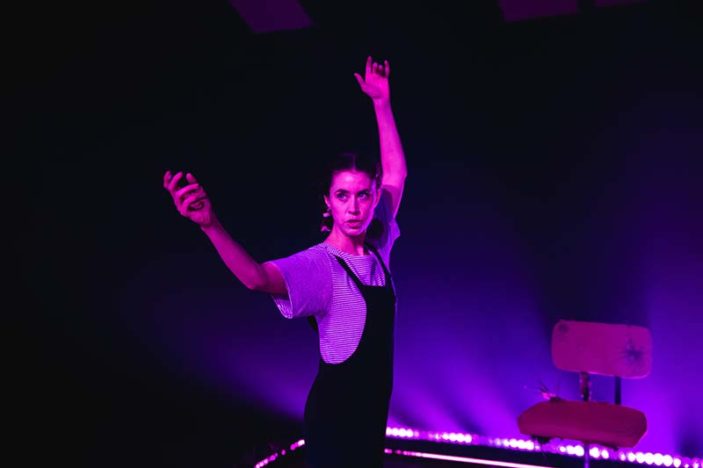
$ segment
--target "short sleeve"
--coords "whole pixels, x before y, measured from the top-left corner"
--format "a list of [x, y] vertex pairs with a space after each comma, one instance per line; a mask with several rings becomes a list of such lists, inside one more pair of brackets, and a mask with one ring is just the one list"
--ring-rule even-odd
[[328, 309], [331, 302], [332, 290], [331, 263], [325, 250], [318, 247], [313, 247], [284, 258], [271, 261], [281, 272], [287, 288], [288, 295], [272, 295], [273, 300], [283, 316], [290, 319], [299, 317], [324, 315]]
[[400, 231], [396, 220], [392, 213], [392, 209], [390, 205], [390, 199], [385, 195], [375, 209], [374, 216], [373, 226], [369, 231], [369, 240], [376, 248], [386, 264], [389, 265], [391, 250], [395, 242], [400, 235]]

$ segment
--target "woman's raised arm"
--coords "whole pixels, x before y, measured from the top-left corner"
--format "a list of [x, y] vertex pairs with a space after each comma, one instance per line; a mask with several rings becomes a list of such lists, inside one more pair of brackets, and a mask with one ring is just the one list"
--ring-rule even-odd
[[390, 101], [390, 87], [389, 83], [390, 67], [389, 63], [386, 59], [383, 64], [377, 63], [369, 56], [367, 60], [363, 77], [358, 73], [354, 74], [363, 92], [370, 97], [373, 103], [379, 133], [380, 153], [383, 173], [382, 184], [385, 196], [390, 196], [391, 210], [395, 218], [401, 201], [407, 172], [405, 157]]

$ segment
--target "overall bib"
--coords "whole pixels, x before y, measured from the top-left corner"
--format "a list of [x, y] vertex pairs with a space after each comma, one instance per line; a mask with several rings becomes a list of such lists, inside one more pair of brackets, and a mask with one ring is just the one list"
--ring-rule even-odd
[[368, 286], [363, 284], [342, 258], [335, 256], [360, 291], [366, 305], [366, 320], [358, 347], [346, 361], [338, 364], [329, 364], [320, 359], [318, 373], [307, 399], [304, 418], [306, 466], [313, 468], [379, 468], [383, 466], [385, 432], [393, 381], [393, 342], [396, 299], [389, 272], [377, 251], [371, 245], [366, 246], [377, 257], [384, 271], [385, 286]]

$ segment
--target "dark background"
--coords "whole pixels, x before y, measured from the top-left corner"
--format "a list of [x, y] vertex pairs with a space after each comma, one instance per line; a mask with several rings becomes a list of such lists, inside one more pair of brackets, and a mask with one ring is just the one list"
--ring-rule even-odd
[[[18, 394], [16, 431], [27, 463], [43, 458], [91, 466], [228, 466], [260, 460], [273, 448], [301, 437], [299, 413], [314, 372], [315, 343], [304, 324], [282, 320], [269, 300], [250, 293], [232, 278], [202, 234], [177, 214], [160, 182], [164, 170], [189, 169], [206, 187], [224, 224], [259, 260], [281, 257], [321, 240], [315, 172], [329, 154], [349, 149], [376, 153], [377, 137], [370, 104], [353, 79], [368, 54], [390, 60], [394, 109], [406, 151], [410, 175], [399, 219], [403, 234], [393, 254], [402, 318], [398, 338], [401, 389], [414, 386], [403, 357], [454, 336], [481, 358], [470, 369], [491, 376], [497, 388], [521, 375], [531, 358], [519, 340], [505, 357], [475, 335], [512, 339], [501, 323], [529, 323], [544, 338], [557, 317], [617, 321], [653, 327], [658, 369], [636, 401], [650, 417], [667, 421], [666, 429], [651, 428], [644, 448], [699, 456], [703, 452], [699, 392], [703, 252], [701, 220], [703, 33], [698, 2], [646, 2], [518, 23], [505, 23], [495, 2], [301, 2], [315, 25], [298, 31], [253, 34], [227, 1], [174, 1], [26, 4], [10, 18], [4, 108], [8, 111], [6, 167], [10, 199], [6, 229], [12, 238], [9, 258], [19, 280], [11, 321], [19, 326], [9, 354]], [[274, 386], [266, 398], [240, 383], [255, 371], [298, 380], [287, 413], [266, 405], [279, 400]], [[413, 426], [447, 425], [430, 411], [398, 403], [395, 420]], [[468, 411], [458, 428], [479, 432], [515, 431], [514, 426], [490, 426], [489, 417]], [[229, 376], [210, 359], [231, 354], [248, 359]], [[501, 309], [501, 298], [512, 296], [517, 284], [530, 306]], [[505, 421], [535, 399], [533, 394], [514, 397]], [[546, 338], [536, 364], [551, 373]], [[301, 350], [292, 367], [277, 350]], [[417, 383], [430, 380], [415, 363]], [[264, 388], [270, 377], [251, 378]]]

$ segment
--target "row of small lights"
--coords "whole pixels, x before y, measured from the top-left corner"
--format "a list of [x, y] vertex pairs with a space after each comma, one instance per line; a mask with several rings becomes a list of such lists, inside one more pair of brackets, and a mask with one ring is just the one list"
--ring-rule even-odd
[[[387, 427], [386, 436], [390, 438], [423, 440], [464, 445], [477, 445], [497, 447], [515, 450], [546, 452], [578, 457], [583, 457], [585, 453], [584, 445], [574, 444], [551, 443], [543, 445], [532, 440], [511, 438], [494, 438], [467, 433], [451, 432], [438, 432], [420, 431], [408, 428]], [[693, 458], [657, 453], [634, 451], [622, 449], [615, 450], [593, 446], [589, 450], [590, 455], [595, 459], [613, 460], [641, 464], [679, 468], [703, 468], [703, 461], [699, 458]], [[283, 449], [258, 462], [254, 468], [261, 468], [283, 456], [300, 448], [305, 443], [302, 439], [290, 445], [289, 450]]]
[[[459, 444], [492, 446], [516, 450], [550, 452], [579, 457], [584, 457], [584, 447], [580, 444], [571, 444], [551, 443], [543, 445], [532, 440], [509, 438], [495, 438], [482, 436], [475, 434], [452, 432], [427, 432], [404, 428], [388, 427], [386, 433], [387, 437], [405, 439], [414, 439]], [[594, 446], [589, 449], [590, 456], [596, 459], [618, 459], [624, 462], [679, 468], [703, 468], [703, 461], [699, 458], [693, 458], [657, 453], [634, 451], [624, 449], [616, 450]]]
[[302, 439], [297, 441], [290, 445], [289, 450], [283, 449], [279, 451], [274, 453], [268, 457], [262, 460], [255, 465], [255, 468], [260, 468], [265, 466], [275, 461], [280, 457], [284, 456], [288, 453], [292, 452], [305, 445], [305, 441]]

